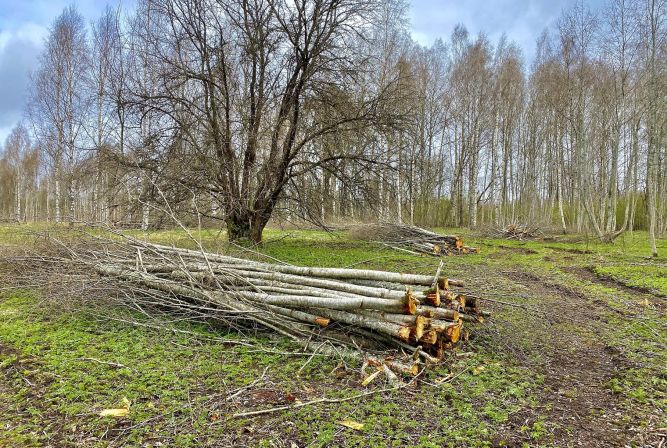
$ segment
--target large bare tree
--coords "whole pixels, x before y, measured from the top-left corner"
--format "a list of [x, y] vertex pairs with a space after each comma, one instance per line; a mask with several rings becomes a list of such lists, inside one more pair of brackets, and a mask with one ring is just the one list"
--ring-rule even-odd
[[[150, 111], [159, 122], [159, 134], [151, 137], [156, 149], [138, 161], [143, 167], [168, 176], [168, 165], [180, 164], [180, 169], [188, 168], [181, 182], [192, 188], [211, 192], [222, 208], [230, 240], [247, 237], [257, 242], [290, 179], [322, 165], [324, 160], [303, 160], [297, 156], [315, 140], [329, 134], [353, 131], [370, 124], [380, 115], [378, 99], [384, 92], [362, 91], [363, 61], [356, 52], [374, 6], [372, 2], [356, 0], [302, 0], [295, 3], [282, 0], [172, 0], [163, 2], [148, 1], [141, 7], [152, 11], [151, 22], [141, 27], [142, 46], [154, 71], [150, 88], [135, 90], [131, 102], [146, 115]], [[329, 160], [346, 158], [342, 149]]]

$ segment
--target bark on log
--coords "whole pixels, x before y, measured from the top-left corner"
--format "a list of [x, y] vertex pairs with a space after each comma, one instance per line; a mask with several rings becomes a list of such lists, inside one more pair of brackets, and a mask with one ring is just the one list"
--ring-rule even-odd
[[[200, 252], [187, 249], [178, 249], [165, 246], [152, 244], [151, 247], [162, 253], [177, 253], [211, 261], [242, 265], [248, 270], [268, 270], [290, 274], [333, 279], [355, 279], [392, 282], [408, 285], [417, 285], [430, 286], [434, 278], [427, 275], [407, 274], [383, 271], [336, 268], [305, 267], [289, 265], [284, 265], [255, 262], [217, 254], [208, 254], [204, 255]], [[461, 281], [448, 280], [448, 284], [457, 286], [462, 285]]]
[[318, 314], [333, 320], [348, 324], [370, 329], [389, 336], [395, 337], [403, 341], [408, 341], [410, 334], [410, 327], [408, 326], [387, 322], [357, 314], [344, 311], [329, 309], [310, 309], [309, 311], [314, 314]]

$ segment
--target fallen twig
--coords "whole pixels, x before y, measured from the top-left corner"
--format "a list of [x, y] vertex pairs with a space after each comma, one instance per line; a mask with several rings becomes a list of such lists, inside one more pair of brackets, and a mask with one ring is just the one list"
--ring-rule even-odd
[[232, 414], [229, 418], [235, 418], [252, 417], [294, 409], [320, 404], [336, 404], [355, 400], [372, 395], [386, 392], [399, 390], [409, 386], [414, 382], [419, 375], [406, 383], [398, 383], [394, 386], [386, 388], [378, 389], [339, 399], [323, 398], [315, 400], [270, 408], [265, 409]]

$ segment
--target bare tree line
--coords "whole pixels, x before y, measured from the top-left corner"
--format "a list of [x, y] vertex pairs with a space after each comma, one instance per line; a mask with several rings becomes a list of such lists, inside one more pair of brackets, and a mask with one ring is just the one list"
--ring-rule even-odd
[[33, 83], [25, 121], [10, 133], [0, 160], [0, 216], [15, 220], [94, 221], [147, 227], [161, 225], [161, 208], [167, 203], [187, 220], [220, 221], [232, 239], [247, 237], [257, 241], [271, 218], [327, 223], [345, 220], [383, 220], [435, 226], [502, 226], [512, 222], [532, 222], [576, 232], [590, 231], [606, 242], [627, 230], [648, 229], [655, 254], [655, 236], [667, 232], [667, 106], [667, 3], [663, 0], [612, 0], [597, 14], [578, 3], [538, 40], [535, 58], [527, 64], [519, 47], [503, 37], [494, 45], [483, 35], [473, 37], [459, 25], [448, 39], [424, 48], [409, 37], [405, 3], [398, 0], [141, 0], [132, 12], [109, 8], [89, 25], [72, 6], [53, 22]]

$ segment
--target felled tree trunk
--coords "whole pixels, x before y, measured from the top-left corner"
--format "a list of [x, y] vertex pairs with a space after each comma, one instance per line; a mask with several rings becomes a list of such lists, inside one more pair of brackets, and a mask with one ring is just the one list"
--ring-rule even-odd
[[[277, 265], [240, 259], [217, 254], [206, 254], [193, 250], [178, 248], [155, 244], [150, 244], [150, 250], [160, 253], [177, 253], [184, 255], [207, 260], [208, 263], [212, 262], [224, 264], [240, 265], [247, 270], [261, 271], [266, 269], [287, 274], [300, 275], [330, 279], [348, 279], [358, 281], [368, 280], [372, 281], [400, 283], [404, 285], [416, 285], [431, 286], [435, 280], [434, 276], [359, 269], [331, 268], [307, 267], [288, 265]], [[437, 280], [440, 289], [447, 289], [451, 286], [465, 286], [461, 280], [449, 279], [441, 275]], [[144, 243], [134, 239], [133, 243], [141, 247]]]

